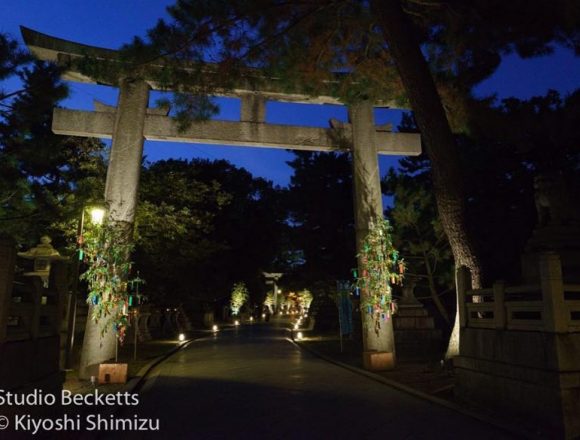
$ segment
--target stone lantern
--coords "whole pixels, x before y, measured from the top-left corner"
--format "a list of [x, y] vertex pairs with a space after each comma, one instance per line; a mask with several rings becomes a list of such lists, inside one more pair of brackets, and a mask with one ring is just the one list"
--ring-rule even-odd
[[33, 271], [24, 273], [25, 276], [38, 276], [42, 279], [44, 288], [48, 287], [49, 277], [51, 265], [51, 262], [55, 260], [66, 260], [67, 258], [60, 255], [60, 253], [51, 245], [52, 239], [47, 235], [41, 237], [40, 242], [37, 246], [32, 248], [27, 251], [18, 253], [18, 256], [29, 260], [33, 260]]

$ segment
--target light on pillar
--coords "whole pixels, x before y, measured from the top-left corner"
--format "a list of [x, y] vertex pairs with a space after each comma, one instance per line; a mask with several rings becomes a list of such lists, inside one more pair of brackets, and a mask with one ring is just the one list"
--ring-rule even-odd
[[102, 225], [104, 220], [105, 214], [105, 209], [98, 207], [91, 207], [90, 210], [91, 222], [95, 225]]

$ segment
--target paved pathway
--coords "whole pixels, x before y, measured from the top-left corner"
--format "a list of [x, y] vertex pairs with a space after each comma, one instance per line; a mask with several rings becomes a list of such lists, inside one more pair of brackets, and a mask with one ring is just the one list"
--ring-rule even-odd
[[[135, 412], [141, 417], [159, 417], [161, 425], [161, 435], [145, 436], [152, 438], [234, 439], [361, 439], [365, 438], [398, 439], [492, 439], [511, 438], [503, 432], [456, 412], [415, 397], [319, 359], [301, 350], [285, 339], [283, 332], [256, 325], [237, 330], [220, 332], [217, 336], [196, 341], [157, 367], [142, 389], [141, 404]], [[122, 438], [133, 437], [126, 434]]]

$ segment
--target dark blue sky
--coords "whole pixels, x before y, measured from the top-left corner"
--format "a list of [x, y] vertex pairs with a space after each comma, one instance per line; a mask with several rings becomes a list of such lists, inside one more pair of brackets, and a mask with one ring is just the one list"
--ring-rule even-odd
[[[0, 0], [0, 32], [8, 33], [20, 40], [18, 26], [23, 25], [48, 34], [91, 45], [115, 48], [128, 41], [135, 35], [141, 35], [161, 17], [166, 17], [165, 7], [172, 4], [174, 0], [100, 0], [94, 1], [64, 0]], [[569, 50], [558, 50], [553, 56], [521, 61], [516, 55], [506, 57], [495, 74], [476, 88], [476, 95], [496, 94], [500, 98], [512, 96], [523, 98], [544, 94], [550, 88], [566, 93], [580, 87], [580, 58], [575, 58]], [[199, 157], [213, 159], [222, 158], [281, 185], [287, 185], [292, 171], [284, 162], [292, 158], [292, 154], [280, 150], [153, 142], [146, 142], [145, 153], [150, 160]], [[271, 103], [268, 107], [268, 122], [315, 126], [327, 126], [330, 117], [345, 120], [346, 112], [342, 106], [314, 106]], [[66, 107], [76, 109], [92, 109], [92, 99], [97, 98], [109, 104], [116, 104], [116, 88], [70, 83], [71, 97], [62, 104]], [[222, 110], [221, 119], [236, 119], [239, 115], [239, 104], [234, 100], [220, 100]], [[377, 115], [377, 122], [398, 122], [401, 113], [396, 111], [380, 111]], [[390, 165], [395, 165], [397, 157], [382, 156], [380, 160], [381, 172], [385, 173]]]

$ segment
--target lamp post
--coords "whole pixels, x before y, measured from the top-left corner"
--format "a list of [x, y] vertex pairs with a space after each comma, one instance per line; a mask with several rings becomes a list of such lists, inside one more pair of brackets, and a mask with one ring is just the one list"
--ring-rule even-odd
[[74, 344], [76, 322], [77, 302], [79, 291], [79, 281], [81, 262], [84, 256], [83, 249], [84, 240], [83, 235], [85, 223], [85, 211], [89, 209], [90, 219], [91, 223], [95, 225], [102, 225], [104, 221], [106, 210], [98, 206], [89, 207], [83, 206], [78, 224], [77, 233], [77, 257], [74, 264], [72, 285], [69, 295], [67, 314], [67, 338], [65, 348], [65, 369], [72, 369], [72, 355]]

